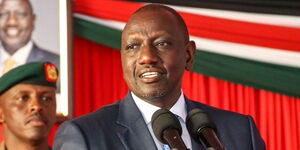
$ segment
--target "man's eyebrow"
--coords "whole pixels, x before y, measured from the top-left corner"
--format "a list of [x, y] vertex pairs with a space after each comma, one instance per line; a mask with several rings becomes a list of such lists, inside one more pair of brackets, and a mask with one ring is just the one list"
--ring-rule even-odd
[[10, 93], [10, 95], [14, 97], [15, 96], [17, 96], [21, 94], [26, 94], [30, 93], [30, 91], [26, 89], [22, 90], [18, 90], [20, 89], [16, 90], [15, 90]]
[[40, 92], [43, 94], [51, 93], [49, 94], [55, 93], [55, 90], [47, 90]]

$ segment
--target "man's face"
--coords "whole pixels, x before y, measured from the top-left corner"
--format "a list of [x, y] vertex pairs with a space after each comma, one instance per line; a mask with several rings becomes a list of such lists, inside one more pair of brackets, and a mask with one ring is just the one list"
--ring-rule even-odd
[[169, 13], [162, 11], [157, 12], [147, 11], [148, 12], [143, 12], [133, 17], [128, 23], [122, 34], [122, 47], [121, 49], [122, 65], [124, 77], [131, 91], [141, 98], [152, 101], [158, 100], [163, 101], [164, 99], [172, 97], [172, 95], [179, 96], [181, 88], [182, 77], [185, 69], [192, 69], [190, 67], [193, 60], [192, 54], [194, 51], [191, 45], [191, 43], [184, 39], [184, 34], [178, 25], [178, 23], [174, 16]]
[[56, 107], [55, 88], [45, 86], [26, 84], [17, 84], [5, 92], [0, 96], [0, 119], [4, 127], [4, 132], [8, 133], [16, 138], [26, 140], [43, 140], [47, 138], [56, 120]]
[[27, 0], [2, 0], [1, 4], [0, 5], [0, 39], [2, 40], [2, 44], [6, 47], [14, 50], [18, 49], [22, 47], [31, 39], [31, 35], [34, 28], [35, 17], [32, 12], [30, 5]]

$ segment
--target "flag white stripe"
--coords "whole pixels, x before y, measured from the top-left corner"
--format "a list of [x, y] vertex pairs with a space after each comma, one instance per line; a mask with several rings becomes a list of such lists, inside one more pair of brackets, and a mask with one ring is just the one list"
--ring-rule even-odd
[[[238, 21], [242, 21], [256, 23], [272, 25], [276, 25], [290, 27], [300, 28], [300, 17], [298, 16], [283, 15], [277, 14], [256, 13], [252, 12], [248, 12], [234, 11], [226, 10], [212, 9], [206, 8], [192, 7], [180, 6], [170, 5], [166, 5], [178, 11], [189, 13], [191, 14], [202, 15], [221, 18], [234, 20]], [[143, 4], [147, 4], [149, 3], [145, 3]]]
[[179, 11], [198, 15], [202, 15], [227, 19], [231, 19], [232, 20], [249, 22], [256, 23], [272, 25], [276, 25], [290, 27], [300, 28], [300, 17], [298, 16], [279, 15], [273, 14], [256, 13], [244, 12], [235, 11], [223, 10], [211, 9], [203, 8], [187, 7], [168, 5], [171, 7]]
[[91, 22], [98, 24], [99, 24], [112, 28], [117, 30], [121, 30], [122, 31], [125, 26], [125, 23], [124, 22], [120, 22], [118, 21], [105, 19], [93, 17], [77, 13], [74, 13], [74, 15], [77, 19], [78, 18]]
[[300, 68], [300, 53], [298, 52], [288, 51], [279, 49], [264, 47], [248, 45], [222, 41], [218, 40], [214, 40], [210, 39], [191, 36], [191, 40], [194, 40], [197, 46], [197, 49], [201, 50], [220, 54], [225, 55], [242, 58], [251, 60], [263, 62], [275, 64], [288, 66]]
[[[210, 39], [193, 36], [190, 38], [195, 41], [197, 46], [197, 49], [205, 51], [212, 52], [224, 55], [236, 57], [257, 61], [275, 64], [288, 66], [300, 68], [300, 53], [296, 52], [279, 49], [264, 47], [236, 43]], [[114, 29], [122, 31], [126, 23], [116, 21], [97, 18], [76, 13], [75, 12], [74, 16], [81, 19], [106, 26]]]

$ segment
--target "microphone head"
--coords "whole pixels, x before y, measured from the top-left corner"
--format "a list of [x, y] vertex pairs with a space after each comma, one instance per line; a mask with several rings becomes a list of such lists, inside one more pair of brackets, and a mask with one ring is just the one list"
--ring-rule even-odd
[[166, 109], [158, 109], [153, 115], [151, 121], [152, 126], [154, 134], [159, 141], [165, 144], [168, 144], [166, 140], [163, 138], [164, 132], [165, 131], [168, 129], [176, 129], [181, 137], [182, 131], [181, 125], [177, 118], [173, 113]]
[[[195, 139], [199, 139], [200, 134], [202, 129], [206, 128], [210, 128], [216, 131], [216, 128], [214, 123], [213, 123], [209, 117], [203, 110], [199, 109], [193, 109], [188, 113], [186, 121], [187, 128], [192, 137], [196, 138]], [[197, 141], [199, 140], [195, 140]]]

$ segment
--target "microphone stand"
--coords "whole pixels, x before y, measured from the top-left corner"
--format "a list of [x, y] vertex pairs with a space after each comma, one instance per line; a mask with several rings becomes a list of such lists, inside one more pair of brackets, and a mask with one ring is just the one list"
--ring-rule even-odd
[[[209, 145], [212, 146], [212, 145], [215, 147], [207, 147], [207, 150], [226, 150], [224, 146], [223, 146], [219, 140], [216, 140], [214, 139], [218, 139], [216, 134], [215, 133], [213, 129], [209, 128], [206, 128], [208, 129], [202, 131], [202, 136], [206, 137], [207, 138], [203, 138], [205, 145]], [[201, 140], [200, 138], [199, 140]], [[204, 140], [205, 139], [207, 140]]]
[[[183, 141], [181, 138], [181, 136], [179, 135], [177, 130], [173, 129], [167, 129], [164, 133], [164, 135], [163, 133], [164, 138], [172, 149], [173, 150], [188, 150]], [[169, 140], [172, 139], [174, 140]]]

